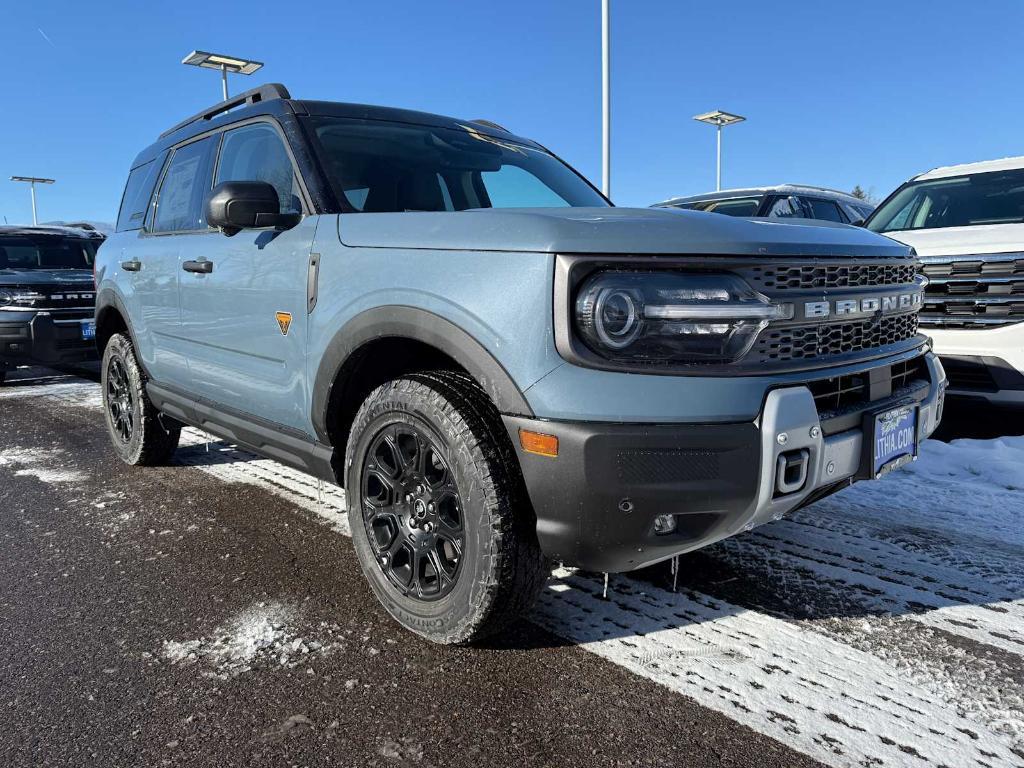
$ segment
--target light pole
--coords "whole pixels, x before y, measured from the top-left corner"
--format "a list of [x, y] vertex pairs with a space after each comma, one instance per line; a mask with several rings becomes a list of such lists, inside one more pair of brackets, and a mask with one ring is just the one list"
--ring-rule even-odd
[[693, 119], [708, 124], [716, 126], [717, 141], [716, 160], [716, 191], [721, 189], [721, 136], [723, 127], [745, 121], [745, 117], [719, 110], [709, 112], [695, 116]]
[[32, 221], [34, 227], [38, 225], [37, 209], [35, 187], [36, 183], [47, 184], [51, 184], [55, 183], [55, 179], [37, 177], [19, 176], [12, 176], [10, 181], [21, 182], [25, 182], [30, 184], [32, 211]]
[[610, 0], [602, 0], [602, 191], [606, 197], [610, 198], [611, 170], [610, 134], [611, 130], [610, 115]]
[[195, 50], [188, 55], [180, 62], [183, 64], [218, 70], [221, 72], [223, 101], [228, 99], [228, 72], [246, 75], [250, 75], [262, 67], [264, 63], [245, 59], [202, 51]]

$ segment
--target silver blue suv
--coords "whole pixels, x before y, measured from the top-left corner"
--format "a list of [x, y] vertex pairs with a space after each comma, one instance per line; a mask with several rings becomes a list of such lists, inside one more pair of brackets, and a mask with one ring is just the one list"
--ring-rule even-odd
[[438, 643], [469, 642], [499, 630], [534, 600], [553, 561], [599, 571], [628, 571], [670, 558], [774, 519], [863, 478], [877, 478], [911, 460], [939, 421], [945, 376], [917, 326], [923, 282], [911, 249], [862, 229], [827, 223], [750, 221], [692, 211], [617, 208], [553, 153], [490, 122], [461, 120], [397, 109], [291, 99], [284, 87], [270, 84], [203, 112], [170, 129], [133, 161], [114, 233], [98, 252], [97, 342], [102, 354], [106, 420], [116, 453], [131, 465], [169, 460], [186, 423], [345, 487], [355, 548], [373, 592], [397, 621]]

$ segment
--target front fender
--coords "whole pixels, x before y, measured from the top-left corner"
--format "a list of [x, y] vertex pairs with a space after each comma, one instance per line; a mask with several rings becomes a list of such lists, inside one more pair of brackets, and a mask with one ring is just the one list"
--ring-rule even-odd
[[368, 342], [387, 337], [412, 339], [435, 347], [465, 368], [484, 389], [503, 414], [532, 416], [533, 412], [521, 391], [507, 371], [479, 341], [447, 319], [421, 308], [405, 306], [379, 306], [356, 315], [334, 334], [321, 359], [314, 380], [312, 394], [313, 425], [321, 440], [329, 440], [326, 421], [330, 397], [338, 376], [347, 360]]

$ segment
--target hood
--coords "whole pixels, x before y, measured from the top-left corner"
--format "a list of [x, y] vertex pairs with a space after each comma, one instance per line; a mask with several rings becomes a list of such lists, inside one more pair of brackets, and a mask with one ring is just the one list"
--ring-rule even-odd
[[40, 269], [23, 270], [15, 269], [0, 269], [0, 288], [10, 285], [29, 286], [62, 285], [73, 285], [80, 288], [94, 288], [94, 283], [93, 273], [89, 270], [57, 269], [50, 270]]
[[914, 247], [920, 257], [989, 254], [1024, 251], [1024, 224], [999, 224], [915, 230], [898, 231], [887, 233], [889, 237]]
[[814, 220], [746, 219], [690, 210], [610, 207], [602, 208], [483, 209], [454, 212], [420, 212], [343, 214], [339, 216], [339, 237], [348, 246], [420, 249], [543, 252], [571, 254], [669, 254], [771, 256], [902, 256], [908, 249], [892, 241], [861, 228]]

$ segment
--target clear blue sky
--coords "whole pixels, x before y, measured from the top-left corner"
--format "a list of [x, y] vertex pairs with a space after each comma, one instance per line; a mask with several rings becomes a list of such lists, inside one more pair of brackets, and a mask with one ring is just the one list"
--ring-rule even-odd
[[[0, 69], [6, 93], [0, 116], [0, 215], [12, 223], [30, 221], [29, 190], [6, 180], [12, 174], [56, 177], [58, 184], [40, 190], [40, 219], [114, 219], [127, 169], [136, 152], [176, 121], [220, 99], [218, 75], [177, 63], [194, 47], [264, 60], [268, 66], [250, 78], [233, 77], [235, 91], [267, 81], [283, 81], [297, 97], [385, 104], [497, 121], [552, 148], [597, 183], [600, 178], [600, 0], [379, 0], [375, 2], [132, 2], [37, 2], [7, 3], [0, 28]], [[1024, 154], [1023, 57], [1024, 6], [1022, 0], [875, 2], [685, 2], [681, 0], [613, 0], [613, 198], [619, 205], [646, 205], [675, 194], [704, 192], [714, 187], [714, 131], [690, 118], [713, 107], [739, 112], [750, 120], [725, 131], [724, 185], [800, 182], [850, 189], [857, 183], [881, 197], [912, 174], [937, 165]]]

